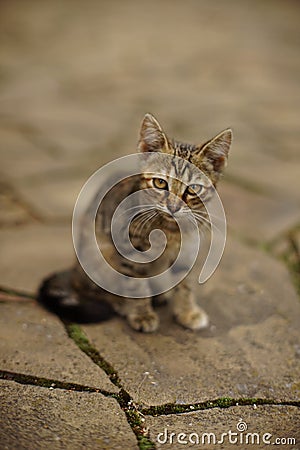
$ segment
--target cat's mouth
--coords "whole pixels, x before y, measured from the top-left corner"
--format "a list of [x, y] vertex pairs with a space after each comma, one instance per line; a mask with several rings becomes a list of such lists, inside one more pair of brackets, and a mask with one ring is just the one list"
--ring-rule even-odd
[[175, 212], [171, 211], [166, 207], [159, 206], [157, 209], [159, 219], [162, 227], [172, 231], [177, 231], [183, 227], [186, 228], [188, 222], [209, 228], [209, 221], [205, 213], [199, 211], [191, 210], [187, 207], [177, 209]]
[[177, 208], [173, 211], [166, 206], [162, 205], [155, 205], [157, 206], [148, 211], [143, 212], [136, 217], [134, 221], [136, 225], [141, 226], [145, 231], [148, 227], [152, 228], [156, 228], [156, 227], [174, 232], [179, 231], [180, 227], [180, 220], [186, 216], [185, 212], [183, 208]]

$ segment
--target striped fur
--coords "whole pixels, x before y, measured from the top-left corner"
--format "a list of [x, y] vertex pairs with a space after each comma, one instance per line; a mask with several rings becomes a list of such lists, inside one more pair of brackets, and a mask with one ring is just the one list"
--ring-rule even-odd
[[[225, 130], [203, 145], [192, 145], [169, 139], [156, 119], [150, 114], [146, 114], [141, 126], [138, 150], [142, 152], [157, 152], [157, 158], [154, 163], [144, 168], [142, 175], [129, 178], [120, 183], [109, 192], [99, 208], [96, 219], [96, 236], [102, 252], [110, 264], [118, 271], [132, 277], [149, 277], [168, 269], [176, 258], [180, 245], [180, 233], [175, 219], [187, 206], [194, 211], [198, 218], [199, 226], [205, 225], [207, 217], [204, 206], [205, 202], [209, 201], [214, 192], [213, 188], [217, 183], [226, 164], [232, 136], [231, 130]], [[109, 314], [112, 310], [125, 317], [133, 329], [145, 332], [152, 332], [156, 330], [159, 322], [158, 317], [152, 306], [153, 300], [145, 290], [145, 297], [139, 299], [121, 298], [104, 291], [92, 282], [77, 262], [71, 270], [55, 275], [44, 282], [40, 290], [40, 301], [62, 317], [75, 317], [70, 313], [76, 309], [81, 322], [84, 318], [85, 306], [89, 305], [89, 320], [94, 317], [91, 313], [91, 302], [99, 303], [104, 302], [109, 306]], [[141, 251], [149, 250], [149, 233], [154, 229], [159, 228], [167, 235], [167, 247], [160, 259], [152, 263], [142, 264], [126, 260], [116, 251], [110, 233], [110, 223], [115, 210], [122, 200], [138, 190], [152, 188], [153, 201], [157, 208], [153, 213], [145, 214], [134, 219], [130, 227], [130, 238], [134, 247]], [[209, 321], [206, 314], [197, 304], [189, 280], [185, 280], [169, 293], [175, 318], [184, 327], [195, 330], [206, 327]], [[195, 170], [187, 161], [193, 164], [206, 175], [199, 177], [199, 171]], [[194, 194], [193, 188], [200, 189], [200, 198]], [[95, 308], [95, 320], [99, 320], [96, 312], [99, 308]], [[166, 162], [165, 153], [171, 156]], [[173, 155], [181, 158], [172, 158]]]

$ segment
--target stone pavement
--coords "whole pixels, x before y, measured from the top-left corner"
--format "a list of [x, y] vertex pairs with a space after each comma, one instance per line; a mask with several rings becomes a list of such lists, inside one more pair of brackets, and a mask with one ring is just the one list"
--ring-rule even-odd
[[[229, 449], [238, 438], [237, 448], [268, 448], [269, 443], [276, 443], [278, 448], [300, 449], [300, 303], [300, 203], [299, 150], [300, 62], [299, 3], [293, 0], [208, 2], [203, 0], [127, 1], [59, 1], [45, 2], [13, 0], [0, 3], [0, 235], [1, 249], [0, 272], [0, 449], [139, 449], [162, 448], [179, 449], [183, 447]], [[67, 325], [35, 303], [34, 297], [41, 279], [52, 272], [69, 266], [74, 257], [71, 235], [71, 216], [74, 203], [82, 185], [95, 170], [110, 160], [134, 151], [140, 122], [146, 111], [156, 114], [170, 135], [192, 142], [202, 142], [226, 127], [232, 125], [235, 137], [228, 169], [220, 187], [228, 222], [229, 232], [225, 254], [216, 273], [199, 291], [199, 300], [211, 317], [211, 327], [206, 331], [194, 333], [182, 329], [172, 322], [166, 306], [160, 308], [161, 326], [157, 333], [149, 335], [135, 333], [119, 318], [93, 325]]]

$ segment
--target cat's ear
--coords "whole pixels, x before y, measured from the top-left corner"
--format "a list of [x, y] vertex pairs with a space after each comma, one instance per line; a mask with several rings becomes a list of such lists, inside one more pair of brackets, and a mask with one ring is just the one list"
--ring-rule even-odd
[[226, 129], [220, 133], [212, 139], [203, 145], [197, 147], [195, 152], [192, 158], [192, 162], [199, 167], [200, 164], [210, 166], [211, 170], [217, 174], [221, 174], [221, 173], [226, 166], [230, 147], [232, 140], [232, 129]]
[[144, 118], [141, 127], [140, 132], [140, 136], [138, 144], [139, 151], [144, 152], [168, 152], [169, 150], [168, 142], [167, 138], [160, 125], [153, 115], [147, 113]]

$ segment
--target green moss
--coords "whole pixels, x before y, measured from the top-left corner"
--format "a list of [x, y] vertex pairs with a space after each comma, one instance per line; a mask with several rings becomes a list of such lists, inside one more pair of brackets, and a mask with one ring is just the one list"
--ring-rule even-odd
[[125, 410], [125, 411], [127, 418], [127, 419], [130, 424], [132, 428], [140, 427], [142, 426], [140, 418], [136, 410], [134, 409], [129, 409]]
[[291, 260], [290, 256], [284, 256], [283, 259], [291, 275], [292, 280], [295, 287], [299, 296], [300, 296], [300, 262]]
[[91, 344], [79, 325], [75, 324], [65, 324], [66, 330], [69, 336], [84, 353], [91, 358], [93, 362], [99, 366], [108, 376], [113, 384], [121, 389], [121, 384], [118, 375], [115, 370], [99, 353]]
[[278, 402], [272, 399], [252, 398], [240, 398], [236, 399], [228, 397], [223, 397], [215, 400], [187, 405], [165, 404], [165, 405], [149, 407], [142, 410], [143, 415], [149, 415], [154, 416], [187, 413], [209, 409], [216, 408], [227, 408], [232, 407], [237, 405], [242, 406], [263, 405], [274, 405], [281, 406], [279, 405], [299, 406], [300, 402]]
[[[300, 401], [294, 401], [280, 402], [271, 399], [253, 398], [242, 398], [236, 399], [229, 397], [223, 397], [210, 401], [203, 402], [190, 405], [184, 405], [168, 404], [141, 409], [139, 406], [134, 404], [129, 394], [122, 388], [118, 394], [112, 394], [105, 391], [73, 383], [68, 383], [50, 379], [0, 370], [0, 379], [14, 381], [21, 384], [28, 385], [32, 385], [46, 388], [70, 390], [84, 392], [95, 392], [115, 399], [119, 404], [126, 416], [129, 425], [136, 436], [138, 444], [140, 450], [150, 450], [155, 449], [155, 445], [145, 433], [140, 415], [149, 415], [156, 416], [163, 415], [188, 413], [215, 408], [226, 408], [233, 407], [237, 405], [242, 406], [260, 405], [293, 406], [300, 407]], [[73, 339], [80, 343], [86, 350], [86, 354], [90, 349], [90, 345], [79, 327], [73, 325], [69, 332], [73, 334]]]
[[132, 400], [129, 394], [122, 388], [119, 392], [118, 395], [118, 401], [121, 407], [126, 409]]
[[[286, 233], [280, 236], [270, 243], [265, 245], [264, 250], [272, 256], [274, 256], [285, 264], [290, 273], [293, 283], [299, 296], [300, 296], [300, 248], [298, 243], [297, 236], [300, 230], [300, 223]], [[286, 244], [280, 252], [276, 251], [276, 247], [280, 244]]]
[[45, 388], [58, 389], [62, 389], [71, 391], [88, 392], [93, 392], [100, 393], [106, 396], [112, 396], [109, 392], [95, 388], [90, 387], [74, 383], [62, 382], [62, 381], [29, 375], [0, 370], [0, 379], [12, 381], [16, 382], [20, 384], [37, 386]]
[[138, 436], [138, 445], [140, 450], [155, 450], [156, 446], [155, 448], [154, 442], [153, 444], [148, 437], [144, 436]]
[[131, 428], [136, 435], [139, 447], [142, 450], [156, 449], [154, 445], [144, 433], [142, 423], [136, 406], [134, 405], [130, 396], [122, 387], [120, 380], [117, 373], [114, 369], [99, 353], [91, 344], [79, 325], [75, 324], [65, 324], [66, 330], [69, 336], [84, 353], [91, 358], [93, 362], [99, 366], [108, 376], [114, 385], [120, 388], [120, 393], [109, 395], [117, 401], [124, 412]]
[[138, 444], [140, 450], [150, 450], [155, 449], [155, 446], [151, 441], [148, 436], [146, 436], [144, 431], [139, 412], [138, 411], [135, 406], [131, 406], [124, 409], [125, 415], [126, 413], [127, 420], [132, 430], [135, 434], [137, 438]]
[[34, 295], [29, 293], [12, 289], [2, 287], [1, 285], [0, 288], [0, 292], [9, 295], [7, 296], [20, 297], [21, 300], [25, 298], [26, 298], [29, 300], [34, 300], [36, 299]]
[[227, 408], [234, 405], [236, 403], [233, 398], [228, 397], [224, 397], [219, 399], [218, 399], [213, 402], [215, 407], [216, 406], [222, 408]]

